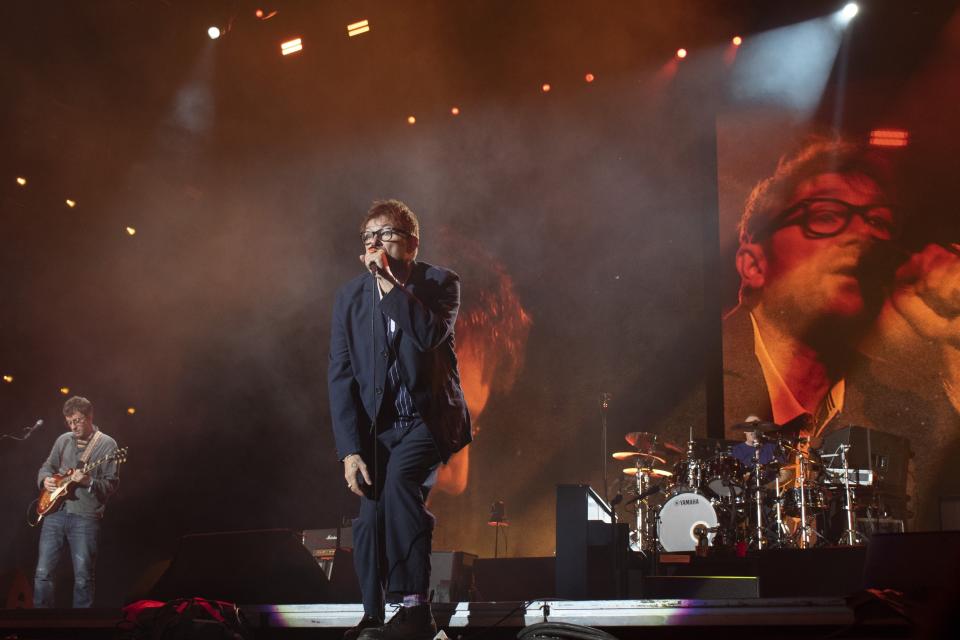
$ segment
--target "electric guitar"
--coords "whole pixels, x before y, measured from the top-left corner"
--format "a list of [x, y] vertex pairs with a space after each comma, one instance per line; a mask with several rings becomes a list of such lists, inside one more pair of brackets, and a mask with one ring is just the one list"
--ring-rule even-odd
[[[58, 487], [52, 492], [44, 488], [41, 492], [36, 509], [37, 518], [36, 525], [48, 514], [58, 509], [73, 489], [78, 483], [70, 478], [75, 470], [71, 469], [62, 474], [56, 474], [52, 476]], [[80, 469], [81, 473], [86, 474], [102, 464], [113, 461], [119, 464], [126, 461], [128, 447], [123, 447], [92, 462], [86, 464]]]

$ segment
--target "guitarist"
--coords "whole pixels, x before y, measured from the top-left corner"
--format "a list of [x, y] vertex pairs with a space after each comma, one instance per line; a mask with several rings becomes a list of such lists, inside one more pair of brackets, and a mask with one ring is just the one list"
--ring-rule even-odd
[[39, 544], [39, 555], [34, 584], [34, 606], [38, 608], [54, 607], [55, 572], [64, 550], [64, 542], [68, 546], [74, 573], [73, 608], [89, 608], [93, 605], [95, 586], [95, 569], [100, 523], [108, 498], [116, 491], [119, 481], [116, 462], [112, 461], [98, 466], [87, 475], [79, 471], [83, 466], [116, 452], [117, 446], [115, 440], [98, 429], [93, 422], [93, 405], [88, 399], [76, 395], [65, 402], [63, 411], [68, 431], [57, 438], [47, 459], [39, 470], [37, 487], [52, 493], [67, 481], [72, 482], [74, 488], [69, 494], [60, 509], [47, 515], [43, 520]]

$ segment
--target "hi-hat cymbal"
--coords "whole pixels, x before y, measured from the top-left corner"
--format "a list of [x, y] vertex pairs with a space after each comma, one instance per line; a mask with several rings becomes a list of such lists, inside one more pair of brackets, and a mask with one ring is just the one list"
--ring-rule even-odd
[[631, 467], [622, 469], [625, 475], [631, 475], [636, 476], [638, 472], [657, 477], [672, 477], [673, 473], [669, 471], [661, 469], [649, 467]]
[[666, 464], [666, 459], [651, 453], [646, 453], [639, 451], [621, 451], [612, 453], [612, 459], [623, 461], [635, 457], [642, 458], [646, 460], [658, 462], [662, 464]]

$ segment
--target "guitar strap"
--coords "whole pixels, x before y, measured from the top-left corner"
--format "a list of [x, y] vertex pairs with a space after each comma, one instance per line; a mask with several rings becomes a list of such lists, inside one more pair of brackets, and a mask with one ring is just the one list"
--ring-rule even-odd
[[81, 465], [85, 466], [91, 455], [101, 435], [101, 431], [98, 429], [88, 443], [79, 460]]

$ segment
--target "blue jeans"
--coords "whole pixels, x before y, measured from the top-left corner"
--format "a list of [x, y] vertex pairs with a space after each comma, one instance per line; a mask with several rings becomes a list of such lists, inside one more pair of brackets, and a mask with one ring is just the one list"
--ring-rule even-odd
[[73, 608], [89, 608], [93, 604], [95, 588], [95, 565], [97, 554], [100, 519], [93, 516], [87, 516], [58, 511], [46, 517], [43, 521], [39, 544], [39, 556], [35, 574], [34, 589], [34, 608], [50, 608], [54, 606], [55, 583], [55, 573], [62, 556], [65, 542], [69, 547], [74, 573]]

